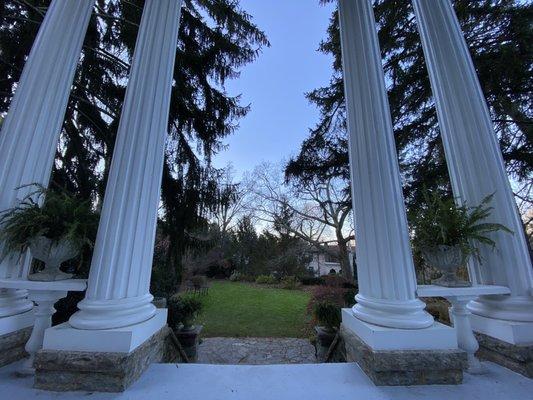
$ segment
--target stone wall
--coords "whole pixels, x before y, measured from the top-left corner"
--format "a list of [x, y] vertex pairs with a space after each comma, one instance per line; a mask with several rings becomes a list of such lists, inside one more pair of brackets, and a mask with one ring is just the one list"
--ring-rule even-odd
[[529, 378], [533, 378], [533, 345], [518, 346], [507, 343], [480, 333], [475, 333], [480, 347], [476, 355], [480, 358], [496, 363], [523, 375]]
[[4, 366], [23, 358], [28, 355], [24, 348], [26, 343], [31, 335], [32, 327], [29, 327], [24, 329], [0, 336], [0, 367]]
[[56, 391], [87, 391], [110, 392], [121, 392], [137, 380], [151, 363], [170, 362], [175, 362], [179, 359], [178, 352], [170, 337], [170, 328], [164, 327], [147, 341], [130, 353], [108, 353], [42, 350], [37, 353], [34, 364], [36, 371], [34, 388]]
[[372, 381], [379, 386], [394, 386], [440, 384], [461, 384], [463, 377], [463, 372], [467, 367], [467, 354], [461, 350], [374, 350], [369, 347], [356, 335], [345, 327], [341, 325], [341, 334], [345, 343], [346, 361], [351, 362], [356, 362]]

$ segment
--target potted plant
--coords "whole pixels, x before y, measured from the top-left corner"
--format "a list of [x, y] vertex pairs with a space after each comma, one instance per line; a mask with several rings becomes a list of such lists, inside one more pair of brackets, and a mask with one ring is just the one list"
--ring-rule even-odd
[[414, 248], [421, 253], [422, 257], [427, 264], [442, 272], [442, 276], [436, 280], [432, 281], [433, 284], [449, 287], [458, 287], [471, 286], [471, 283], [457, 278], [457, 270], [467, 262], [470, 257], [475, 257], [482, 262], [477, 245], [483, 244], [495, 247], [495, 241], [487, 235], [492, 232], [502, 231], [512, 233], [507, 227], [497, 223], [485, 222], [493, 210], [489, 205], [494, 194], [485, 197], [478, 206], [457, 205], [454, 199], [441, 197], [437, 191], [430, 193], [424, 193], [425, 204], [417, 212], [414, 222]]
[[320, 324], [315, 328], [317, 335], [318, 342], [322, 348], [328, 349], [335, 337], [341, 322], [341, 308], [332, 301], [326, 300], [317, 302], [314, 306], [313, 313], [314, 318]]
[[197, 358], [197, 352], [199, 341], [199, 336], [203, 327], [193, 325], [195, 319], [201, 310], [203, 306], [202, 302], [192, 296], [175, 294], [168, 299], [168, 325], [171, 327], [190, 361], [195, 361]]
[[29, 274], [28, 279], [38, 281], [57, 281], [71, 278], [72, 274], [63, 273], [60, 269], [62, 263], [78, 256], [83, 246], [91, 244], [98, 225], [98, 219], [91, 206], [90, 201], [82, 201], [64, 191], [49, 190], [39, 185], [31, 185], [37, 188], [28, 195], [16, 206], [0, 213], [0, 241], [3, 245], [0, 259], [15, 255], [22, 256], [29, 249], [34, 258], [43, 262], [45, 266], [43, 270], [33, 274]]

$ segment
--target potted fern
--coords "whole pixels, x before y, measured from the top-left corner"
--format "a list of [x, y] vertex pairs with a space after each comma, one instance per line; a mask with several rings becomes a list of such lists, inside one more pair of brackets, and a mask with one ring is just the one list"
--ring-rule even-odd
[[92, 245], [92, 241], [98, 225], [98, 219], [91, 206], [90, 201], [82, 201], [64, 191], [49, 190], [39, 185], [29, 185], [35, 186], [35, 190], [28, 195], [16, 206], [10, 209], [0, 212], [0, 243], [3, 243], [0, 259], [16, 255], [21, 256], [29, 250], [34, 258], [46, 264], [43, 270], [33, 274], [29, 274], [28, 279], [38, 281], [57, 281], [71, 278], [72, 274], [63, 273], [60, 269], [62, 263], [78, 256], [84, 245]]
[[328, 300], [324, 300], [315, 304], [313, 311], [313, 315], [315, 319], [320, 325], [315, 328], [317, 335], [317, 339], [320, 346], [325, 349], [329, 348], [335, 337], [338, 329], [341, 323], [341, 308], [333, 302]]
[[488, 234], [494, 232], [501, 231], [512, 233], [509, 229], [501, 224], [485, 222], [492, 212], [492, 207], [489, 206], [494, 194], [485, 197], [478, 206], [457, 205], [453, 198], [442, 198], [438, 192], [425, 192], [424, 197], [425, 202], [414, 218], [414, 245], [417, 252], [418, 250], [427, 264], [442, 272], [442, 276], [431, 283], [448, 287], [458, 287], [471, 286], [471, 283], [460, 279], [457, 275], [457, 270], [467, 262], [470, 257], [474, 257], [482, 262], [477, 245], [482, 244], [495, 247], [496, 243]]
[[199, 339], [203, 326], [199, 325], [193, 325], [195, 319], [203, 308], [203, 303], [195, 297], [190, 295], [185, 295], [175, 294], [168, 299], [168, 325], [173, 331], [188, 357], [189, 361], [193, 362], [197, 360], [198, 349], [199, 343]]

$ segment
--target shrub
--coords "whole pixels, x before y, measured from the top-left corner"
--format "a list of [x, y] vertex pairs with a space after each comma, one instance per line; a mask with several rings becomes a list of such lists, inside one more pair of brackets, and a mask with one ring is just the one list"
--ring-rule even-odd
[[358, 292], [354, 289], [346, 289], [343, 296], [344, 304], [345, 307], [352, 307], [354, 306], [356, 302], [355, 300], [355, 296], [357, 293]]
[[312, 315], [315, 305], [320, 302], [330, 302], [342, 307], [346, 306], [345, 298], [347, 290], [341, 287], [323, 286], [320, 286], [313, 288], [309, 302], [307, 308], [308, 313]]
[[233, 271], [229, 278], [230, 281], [235, 282], [240, 281], [241, 279], [242, 274], [238, 271], [234, 270], [236, 271]]
[[207, 282], [207, 280], [206, 276], [202, 275], [195, 275], [190, 279], [192, 284], [193, 284], [194, 289], [197, 290], [201, 289], [201, 288], [206, 286]]
[[339, 287], [347, 289], [356, 289], [357, 287], [355, 283], [339, 275], [327, 275], [320, 278], [323, 279], [324, 283], [326, 286], [335, 287]]
[[324, 278], [323, 277], [305, 276], [300, 278], [300, 282], [304, 285], [306, 286], [323, 285], [325, 284]]
[[163, 297], [168, 298], [177, 292], [181, 284], [181, 276], [179, 268], [177, 268], [167, 263], [159, 262], [161, 263], [154, 263], [152, 270], [152, 274], [150, 284], [150, 293], [157, 297]]
[[260, 275], [255, 279], [255, 283], [260, 284], [273, 284], [277, 283], [277, 281], [275, 277], [271, 275]]
[[256, 280], [254, 276], [249, 274], [245, 274], [236, 270], [234, 270], [229, 279], [233, 282], [255, 282], [255, 280]]
[[184, 295], [174, 294], [168, 301], [168, 323], [171, 328], [175, 329], [179, 329], [181, 324], [184, 330], [190, 329], [194, 320], [203, 307], [203, 305], [201, 301], [193, 297]]
[[322, 277], [326, 286], [333, 287], [344, 287], [345, 283], [347, 283], [347, 281], [344, 277], [337, 275], [327, 275]]
[[348, 281], [345, 281], [342, 286], [343, 288], [348, 289], [356, 289], [359, 287], [356, 284]]
[[281, 279], [282, 289], [292, 290], [296, 289], [299, 286], [300, 282], [296, 276], [286, 276]]
[[339, 328], [341, 321], [341, 307], [333, 302], [327, 301], [321, 301], [316, 303], [313, 310], [313, 315], [316, 320], [328, 331], [333, 331]]
[[255, 276], [251, 274], [242, 274], [241, 277], [240, 281], [244, 282], [248, 282], [252, 283], [255, 282]]

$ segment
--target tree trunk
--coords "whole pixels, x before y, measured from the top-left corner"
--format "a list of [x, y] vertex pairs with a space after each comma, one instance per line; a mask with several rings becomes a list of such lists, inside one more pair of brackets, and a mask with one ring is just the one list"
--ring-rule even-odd
[[353, 282], [353, 278], [354, 279], [349, 259], [350, 255], [348, 251], [347, 244], [342, 235], [339, 239], [339, 233], [337, 233], [337, 240], [339, 252], [338, 256], [339, 258], [339, 262], [341, 266], [342, 272], [343, 277], [347, 279], [349, 282]]

